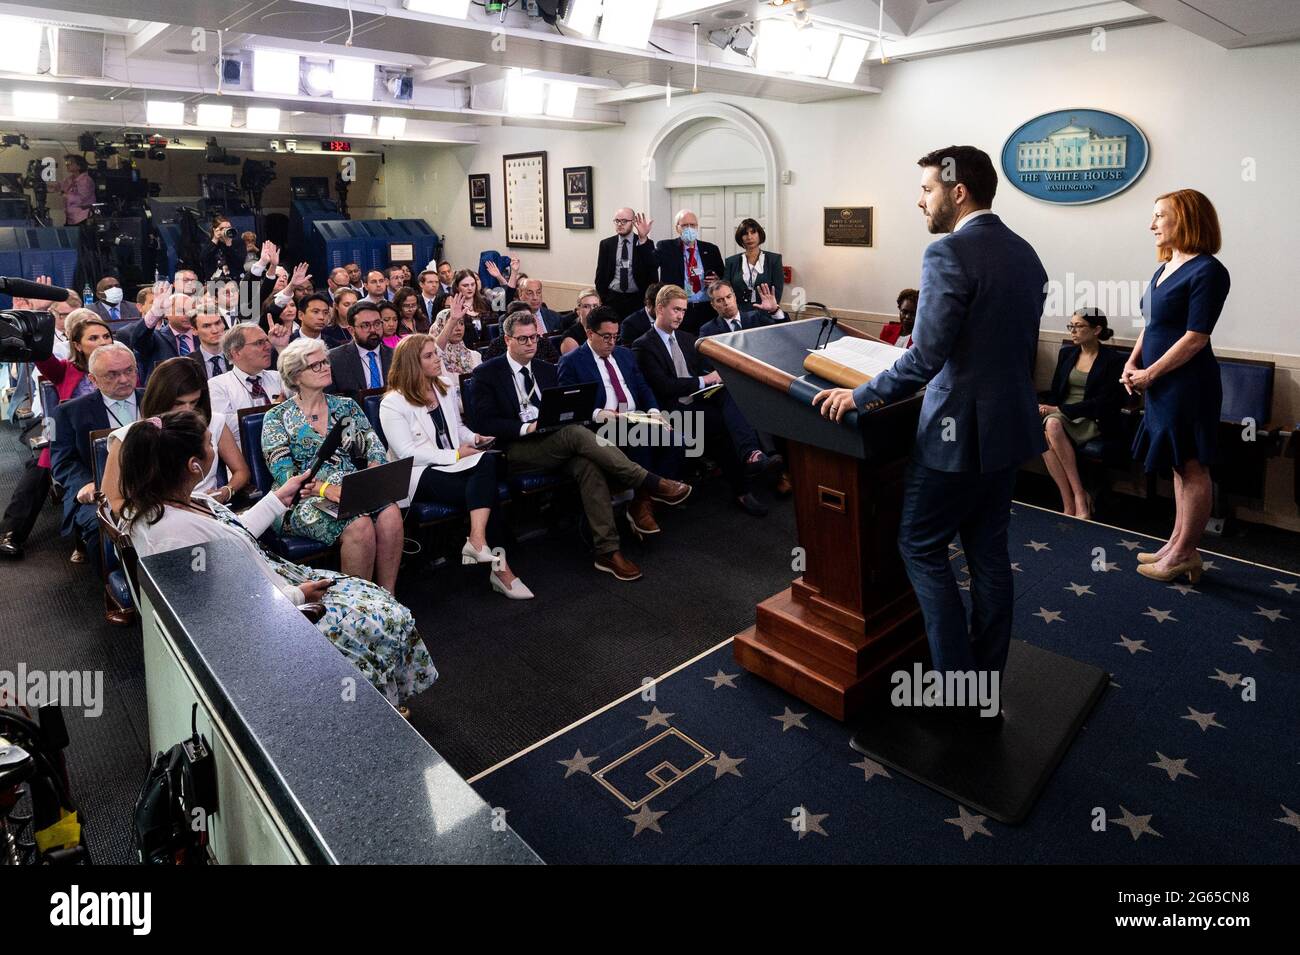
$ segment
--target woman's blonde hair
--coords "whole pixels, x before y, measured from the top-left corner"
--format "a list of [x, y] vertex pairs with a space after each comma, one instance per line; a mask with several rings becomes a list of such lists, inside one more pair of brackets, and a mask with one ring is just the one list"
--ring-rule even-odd
[[[424, 373], [420, 357], [426, 345], [434, 344], [434, 339], [427, 334], [415, 333], [403, 338], [395, 348], [387, 382], [387, 389], [400, 395], [411, 404], [423, 407], [427, 402], [427, 377]], [[434, 388], [441, 397], [448, 393], [447, 386], [440, 376], [433, 379]]]

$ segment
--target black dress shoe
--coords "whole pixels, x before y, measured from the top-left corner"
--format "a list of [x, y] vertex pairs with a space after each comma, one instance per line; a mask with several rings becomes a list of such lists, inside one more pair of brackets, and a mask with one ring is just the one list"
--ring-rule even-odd
[[7, 532], [0, 536], [0, 558], [15, 560], [21, 560], [25, 554], [21, 543], [17, 541], [13, 532]]
[[766, 506], [762, 504], [754, 494], [748, 492], [735, 498], [737, 505], [749, 514], [758, 517], [762, 517], [768, 515], [768, 510]]

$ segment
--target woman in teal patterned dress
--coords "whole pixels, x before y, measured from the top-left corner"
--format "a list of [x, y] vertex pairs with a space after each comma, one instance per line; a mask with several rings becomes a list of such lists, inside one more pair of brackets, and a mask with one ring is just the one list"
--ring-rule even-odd
[[120, 451], [121, 483], [130, 535], [139, 557], [221, 540], [231, 542], [272, 586], [296, 605], [319, 600], [327, 610], [316, 626], [393, 705], [404, 711], [403, 701], [429, 688], [439, 677], [408, 609], [380, 587], [368, 581], [292, 563], [262, 549], [256, 538], [305, 493], [303, 475], [292, 477], [249, 510], [238, 516], [211, 498], [193, 491], [211, 464], [213, 451], [200, 417], [184, 410], [139, 422], [128, 430]]
[[[279, 357], [278, 370], [292, 397], [266, 412], [263, 425], [262, 450], [267, 465], [279, 486], [293, 475], [308, 470], [331, 428], [340, 420], [345, 425], [339, 450], [321, 467], [308, 492], [338, 504], [342, 477], [357, 470], [358, 459], [373, 467], [387, 463], [386, 450], [359, 405], [352, 399], [324, 393], [332, 380], [326, 345], [318, 339], [299, 338], [286, 347]], [[310, 499], [299, 501], [282, 519], [282, 528], [288, 533], [313, 539], [327, 546], [340, 543], [340, 567], [345, 574], [373, 581], [393, 593], [404, 539], [401, 512], [395, 503], [371, 514], [342, 521], [330, 516]]]

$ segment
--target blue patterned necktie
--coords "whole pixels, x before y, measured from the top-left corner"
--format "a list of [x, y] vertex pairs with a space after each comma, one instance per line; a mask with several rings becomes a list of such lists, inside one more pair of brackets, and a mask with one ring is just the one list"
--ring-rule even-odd
[[180, 356], [187, 356], [191, 351], [191, 347], [187, 335], [182, 334], [177, 336], [178, 352]]
[[383, 384], [379, 363], [376, 353], [372, 351], [367, 354], [369, 368], [370, 388], [380, 388]]
[[116, 321], [120, 320], [120, 311], [118, 306], [110, 306], [110, 316], [112, 321]]

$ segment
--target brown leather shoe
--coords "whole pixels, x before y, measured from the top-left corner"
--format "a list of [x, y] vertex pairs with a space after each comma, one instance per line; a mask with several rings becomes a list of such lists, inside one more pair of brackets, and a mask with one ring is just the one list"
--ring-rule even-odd
[[672, 506], [677, 505], [685, 501], [692, 491], [691, 485], [681, 482], [660, 478], [657, 486], [648, 493], [653, 500]]
[[774, 489], [777, 494], [783, 496], [789, 495], [793, 490], [792, 480], [789, 473], [783, 471], [780, 475]]
[[639, 537], [660, 533], [661, 529], [655, 520], [653, 509], [653, 502], [648, 494], [639, 492], [627, 508], [627, 516], [634, 533]]
[[608, 573], [623, 581], [632, 581], [638, 579], [642, 576], [641, 570], [618, 551], [614, 551], [606, 554], [597, 555], [594, 562], [595, 569]]

